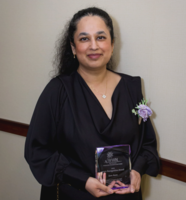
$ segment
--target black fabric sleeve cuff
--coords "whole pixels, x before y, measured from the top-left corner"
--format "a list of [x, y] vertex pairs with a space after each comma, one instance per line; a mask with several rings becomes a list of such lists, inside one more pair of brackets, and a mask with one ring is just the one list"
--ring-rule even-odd
[[58, 179], [62, 179], [61, 181], [71, 185], [79, 189], [85, 189], [85, 185], [87, 180], [90, 176], [91, 175], [80, 168], [72, 166], [74, 165], [69, 165], [65, 170], [63, 174], [63, 175], [58, 176]]
[[132, 169], [140, 173], [141, 177], [143, 175], [146, 169], [146, 159], [143, 157], [139, 155], [134, 164], [132, 167]]

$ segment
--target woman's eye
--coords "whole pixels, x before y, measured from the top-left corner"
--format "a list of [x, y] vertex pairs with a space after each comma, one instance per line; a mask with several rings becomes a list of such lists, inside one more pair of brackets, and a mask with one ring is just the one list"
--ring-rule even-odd
[[89, 39], [85, 37], [84, 37], [79, 39], [81, 40], [79, 41], [85, 41]]
[[98, 40], [102, 40], [106, 38], [104, 36], [100, 36], [99, 35]]

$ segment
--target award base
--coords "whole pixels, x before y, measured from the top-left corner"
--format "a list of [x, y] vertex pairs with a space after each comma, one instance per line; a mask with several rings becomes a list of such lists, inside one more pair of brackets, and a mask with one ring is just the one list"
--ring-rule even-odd
[[95, 170], [96, 178], [102, 183], [108, 186], [112, 181], [116, 181], [116, 182], [115, 186], [111, 189], [116, 189], [127, 188], [130, 183], [130, 176], [131, 166], [130, 153], [131, 153], [130, 149], [130, 145], [113, 145], [115, 146], [110, 146], [100, 147], [96, 148], [95, 155]]

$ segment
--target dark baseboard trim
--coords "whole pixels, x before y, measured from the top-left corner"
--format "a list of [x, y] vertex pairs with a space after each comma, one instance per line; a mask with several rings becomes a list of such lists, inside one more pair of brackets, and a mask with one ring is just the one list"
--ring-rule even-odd
[[[186, 182], [186, 165], [176, 162], [162, 158], [160, 158], [161, 164], [161, 166], [159, 174], [175, 179], [181, 181]], [[29, 125], [27, 124], [17, 122], [3, 119], [0, 119], [0, 131], [8, 132], [11, 133], [19, 135], [24, 136], [26, 137]]]
[[17, 122], [4, 119], [1, 119], [0, 117], [0, 131], [2, 131], [12, 133], [18, 135], [24, 136], [26, 137], [28, 130], [29, 125], [27, 124]]
[[161, 166], [159, 174], [161, 174], [168, 177], [181, 181], [186, 182], [186, 165], [181, 163], [176, 162], [162, 158], [160, 158], [161, 164]]

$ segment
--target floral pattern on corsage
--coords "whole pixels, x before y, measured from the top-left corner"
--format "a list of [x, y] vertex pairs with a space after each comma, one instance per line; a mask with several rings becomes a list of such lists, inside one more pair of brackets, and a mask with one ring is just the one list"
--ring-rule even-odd
[[139, 123], [140, 125], [142, 118], [144, 122], [146, 122], [148, 117], [152, 115], [152, 111], [147, 105], [147, 100], [143, 99], [140, 103], [139, 101], [139, 105], [136, 106], [135, 109], [132, 109], [132, 113], [135, 113], [133, 114], [138, 115], [139, 119]]

